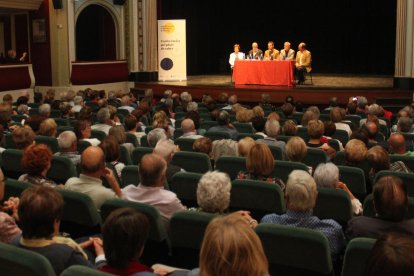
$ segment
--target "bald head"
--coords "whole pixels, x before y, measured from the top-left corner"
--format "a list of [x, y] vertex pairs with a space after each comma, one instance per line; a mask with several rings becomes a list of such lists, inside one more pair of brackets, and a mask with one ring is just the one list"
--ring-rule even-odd
[[145, 186], [163, 186], [164, 182], [165, 174], [167, 166], [166, 161], [160, 156], [156, 154], [147, 154], [143, 156], [139, 165], [139, 169], [141, 184]]
[[193, 121], [194, 120], [188, 119], [184, 119], [181, 123], [181, 127], [183, 131], [183, 133], [194, 132], [195, 130], [195, 125]]
[[105, 162], [104, 153], [101, 148], [91, 146], [84, 150], [81, 156], [81, 165], [82, 173], [92, 176], [98, 175], [102, 173], [103, 173], [103, 169], [105, 168]]
[[379, 131], [379, 128], [377, 124], [371, 121], [367, 121], [366, 124], [366, 128], [368, 132], [369, 139], [375, 139], [375, 138]]
[[401, 154], [407, 153], [406, 152], [405, 139], [403, 135], [399, 134], [393, 134], [389, 139], [389, 147], [390, 153]]

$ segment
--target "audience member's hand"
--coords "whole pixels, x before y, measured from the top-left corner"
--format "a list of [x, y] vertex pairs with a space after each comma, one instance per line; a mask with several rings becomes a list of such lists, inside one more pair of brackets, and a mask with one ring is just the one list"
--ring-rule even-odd
[[338, 182], [336, 185], [337, 190], [338, 189], [345, 190], [343, 191], [347, 192], [351, 199], [355, 198], [355, 197], [349, 189], [346, 184], [342, 182]]
[[233, 124], [229, 123], [228, 126], [228, 128], [234, 129], [235, 128]]
[[167, 270], [162, 268], [155, 268], [153, 272], [158, 275], [163, 276], [167, 275], [167, 274], [171, 272]]
[[4, 210], [10, 212], [13, 218], [14, 217], [17, 221], [18, 219], [18, 214], [19, 198], [17, 197], [11, 197], [6, 201], [4, 202], [3, 207]]
[[250, 212], [248, 211], [241, 211], [243, 210], [237, 212], [240, 214], [242, 215], [240, 216], [244, 216], [243, 217], [253, 229], [254, 228], [258, 225], [258, 222], [250, 216]]
[[114, 174], [112, 170], [106, 167], [105, 170], [105, 177], [108, 179], [115, 179], [115, 178]]
[[89, 239], [92, 239], [95, 250], [96, 257], [97, 256], [106, 254], [104, 252], [103, 246], [103, 242], [102, 239], [101, 239], [97, 237], [92, 237]]

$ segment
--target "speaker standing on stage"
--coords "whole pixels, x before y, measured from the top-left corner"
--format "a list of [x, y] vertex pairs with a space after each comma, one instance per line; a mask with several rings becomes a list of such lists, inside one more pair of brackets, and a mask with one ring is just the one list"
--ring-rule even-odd
[[284, 49], [282, 49], [279, 56], [281, 60], [294, 60], [295, 54], [295, 52], [292, 48], [291, 50], [291, 46], [290, 42], [285, 42], [284, 45]]
[[252, 50], [249, 51], [248, 59], [254, 59], [259, 60], [263, 59], [263, 51], [258, 48], [258, 44], [257, 42], [253, 42], [252, 45]]
[[279, 51], [275, 49], [274, 48], [274, 43], [273, 41], [269, 41], [268, 44], [268, 50], [265, 51], [264, 59], [267, 60], [277, 60], [279, 57]]
[[296, 57], [296, 74], [298, 81], [299, 85], [304, 83], [305, 79], [305, 72], [309, 73], [312, 70], [311, 65], [311, 53], [307, 50], [306, 49], [306, 44], [302, 42], [303, 43], [300, 43], [298, 47], [299, 52], [298, 50]]
[[233, 69], [235, 62], [235, 61], [240, 60], [244, 60], [245, 58], [245, 54], [241, 52], [239, 52], [240, 48], [240, 46], [239, 44], [235, 44], [234, 47], [234, 52], [230, 54], [229, 63], [232, 69]]

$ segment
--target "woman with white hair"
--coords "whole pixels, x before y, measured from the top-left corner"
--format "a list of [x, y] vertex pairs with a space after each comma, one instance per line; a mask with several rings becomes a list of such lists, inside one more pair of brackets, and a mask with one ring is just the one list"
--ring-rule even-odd
[[335, 164], [331, 163], [320, 163], [316, 169], [313, 177], [318, 187], [322, 188], [326, 188], [339, 189], [344, 190], [349, 196], [351, 200], [353, 213], [357, 215], [361, 214], [363, 210], [361, 202], [354, 196], [345, 183], [339, 181], [339, 169]]
[[201, 211], [211, 213], [224, 214], [228, 208], [230, 203], [230, 199], [231, 181], [229, 177], [224, 173], [216, 171], [211, 171], [213, 172], [208, 172], [202, 176], [198, 183], [197, 194], [197, 203], [199, 207], [198, 211]]

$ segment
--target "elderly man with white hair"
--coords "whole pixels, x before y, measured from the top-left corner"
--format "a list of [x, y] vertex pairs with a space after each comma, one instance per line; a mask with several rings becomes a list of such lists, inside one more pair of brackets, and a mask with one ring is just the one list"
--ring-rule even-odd
[[75, 96], [73, 100], [74, 104], [74, 106], [72, 108], [72, 112], [74, 113], [78, 113], [83, 108], [85, 104], [84, 103], [83, 97], [78, 95], [79, 96]]
[[130, 113], [135, 110], [134, 109], [131, 105], [132, 101], [130, 97], [128, 95], [124, 95], [121, 99], [121, 106], [117, 108], [119, 109], [123, 109], [129, 111], [129, 113]]
[[110, 112], [108, 108], [101, 108], [97, 113], [97, 115], [96, 116], [99, 123], [97, 124], [92, 125], [91, 128], [93, 130], [97, 130], [105, 132], [107, 136], [109, 133], [109, 131], [113, 125], [113, 123], [111, 119], [110, 118]]
[[58, 137], [59, 152], [55, 153], [55, 156], [61, 156], [70, 159], [75, 166], [79, 164], [81, 160], [81, 156], [79, 154], [77, 150], [77, 138], [74, 132], [72, 131], [63, 131]]
[[174, 175], [179, 172], [186, 172], [181, 167], [171, 164], [171, 162], [175, 153], [179, 151], [179, 147], [169, 140], [160, 140], [156, 145], [153, 151], [154, 154], [157, 154], [163, 158], [167, 163], [166, 178], [168, 183], [171, 183]]
[[181, 138], [198, 139], [203, 137], [202, 135], [198, 135], [195, 128], [195, 125], [192, 119], [186, 118], [188, 119], [184, 119], [181, 123], [181, 128], [183, 132], [183, 134], [181, 137]]
[[199, 207], [196, 211], [201, 211], [211, 213], [224, 214], [229, 207], [230, 201], [231, 181], [227, 174], [221, 172], [215, 171], [204, 173], [198, 183], [197, 192], [197, 203]]
[[168, 140], [168, 139], [167, 135], [164, 129], [160, 128], [156, 128], [152, 130], [147, 134], [147, 140], [149, 147], [155, 147], [159, 141], [164, 140]]
[[256, 142], [259, 143], [276, 146], [282, 149], [282, 151], [283, 151], [286, 144], [284, 141], [278, 141], [277, 138], [279, 134], [280, 130], [280, 123], [276, 120], [268, 120], [265, 125], [265, 130], [267, 137], [266, 137], [262, 139], [257, 139]]
[[[367, 110], [367, 114], [370, 115], [378, 117], [379, 124], [387, 126], [387, 122], [384, 120], [379, 118], [384, 117], [384, 111], [383, 107], [377, 104], [372, 104], [368, 106]], [[365, 118], [360, 120], [360, 125], [361, 127], [366, 124], [367, 119]]]
[[280, 52], [279, 58], [282, 60], [294, 60], [295, 55], [295, 51], [292, 49], [291, 48], [291, 43], [289, 42], [285, 42], [284, 45], [284, 50], [283, 48]]
[[263, 217], [260, 223], [271, 223], [312, 229], [320, 232], [325, 235], [329, 242], [332, 256], [338, 255], [342, 250], [345, 244], [345, 238], [340, 224], [331, 219], [320, 219], [312, 214], [312, 210], [315, 206], [318, 193], [316, 183], [310, 174], [305, 171], [299, 170], [295, 170], [289, 175], [285, 191], [286, 205], [287, 212], [281, 215], [277, 214], [270, 214]]
[[345, 191], [349, 196], [351, 200], [352, 205], [353, 213], [357, 215], [361, 214], [363, 210], [361, 202], [354, 196], [345, 183], [339, 181], [339, 169], [335, 164], [331, 163], [320, 163], [314, 173], [314, 179], [318, 187], [322, 188], [341, 189]]
[[187, 106], [187, 112], [193, 111], [198, 112], [198, 104], [196, 102], [192, 101], [188, 103]]
[[40, 105], [39, 108], [38, 113], [39, 111], [39, 115], [45, 118], [49, 118], [50, 116], [51, 111], [51, 107], [50, 104], [45, 103], [45, 104]]

